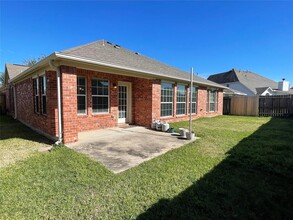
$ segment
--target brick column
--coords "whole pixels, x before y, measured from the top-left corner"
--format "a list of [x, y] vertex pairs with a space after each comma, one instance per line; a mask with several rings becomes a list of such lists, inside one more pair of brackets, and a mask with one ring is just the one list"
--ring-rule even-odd
[[198, 87], [198, 101], [197, 99], [198, 105], [198, 110], [197, 112], [198, 116], [205, 116], [206, 114], [206, 103], [207, 91], [205, 87]]
[[78, 139], [77, 108], [77, 82], [76, 69], [75, 67], [61, 66], [62, 82], [62, 107], [63, 129], [63, 135], [64, 143], [76, 142]]
[[[154, 119], [158, 119], [160, 118], [161, 110], [161, 81], [159, 80], [154, 80], [152, 86], [152, 104], [151, 109], [152, 107], [152, 120]], [[151, 120], [149, 124], [151, 125]]]
[[219, 90], [218, 91], [218, 110], [217, 113], [222, 115], [223, 113], [223, 89]]

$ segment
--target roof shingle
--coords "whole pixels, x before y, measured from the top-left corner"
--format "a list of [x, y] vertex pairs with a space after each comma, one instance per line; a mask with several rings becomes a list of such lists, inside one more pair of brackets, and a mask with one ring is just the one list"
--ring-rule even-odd
[[256, 88], [265, 87], [270, 87], [273, 89], [277, 89], [278, 87], [277, 82], [274, 81], [259, 75], [250, 71], [243, 71], [233, 68], [233, 69], [227, 72], [212, 75], [208, 77], [208, 80], [214, 81], [214, 82], [222, 84], [234, 82], [239, 82], [241, 83], [254, 93], [257, 94], [257, 91], [258, 92]]
[[[106, 64], [120, 66], [126, 68], [135, 69], [139, 71], [155, 73], [158, 76], [171, 78], [175, 78], [185, 80], [189, 80], [190, 74], [184, 71], [147, 57], [122, 47], [116, 44], [111, 43], [104, 40], [100, 40], [91, 43], [65, 50], [60, 52], [60, 54], [84, 58], [90, 60], [102, 62]], [[223, 87], [218, 84], [203, 78], [194, 75], [194, 81], [205, 85], [209, 85], [217, 87]]]

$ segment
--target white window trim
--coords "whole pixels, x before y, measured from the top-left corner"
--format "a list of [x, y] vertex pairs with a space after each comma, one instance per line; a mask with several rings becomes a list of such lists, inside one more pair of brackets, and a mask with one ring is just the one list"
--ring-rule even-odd
[[[216, 104], [215, 100], [216, 96], [215, 98], [216, 92], [216, 90], [212, 89], [210, 89], [209, 92], [209, 112], [216, 112], [215, 111], [215, 102]], [[211, 92], [214, 92], [214, 102], [211, 102]], [[214, 110], [212, 111], [210, 109], [210, 104], [214, 104]]]
[[[162, 81], [161, 83], [161, 87], [163, 82], [164, 83], [167, 83], [172, 85], [172, 102], [162, 102], [161, 100], [160, 105], [161, 103], [160, 108], [162, 105], [163, 104], [169, 104], [171, 103], [172, 105], [172, 109], [171, 107], [172, 112], [171, 115], [163, 116], [161, 115], [162, 109], [161, 110], [160, 114], [160, 118], [167, 118], [174, 117], [174, 84], [172, 82]], [[161, 89], [161, 94], [160, 99], [162, 96], [162, 87]]]
[[[101, 80], [108, 81], [108, 95], [93, 95], [91, 91], [92, 107], [92, 115], [94, 115], [109, 114], [110, 112], [110, 80], [106, 79], [97, 78], [93, 78], [91, 81], [91, 82], [92, 83], [92, 80]], [[108, 97], [108, 111], [106, 112], [94, 112], [93, 109], [93, 97]], [[92, 84], [91, 85], [92, 88]]]
[[[197, 107], [198, 94], [197, 87], [196, 86], [192, 86], [194, 89], [195, 87], [196, 93], [196, 103], [195, 101], [194, 103], [192, 99], [192, 103], [193, 105], [195, 103], [196, 105], [196, 112], [193, 113], [191, 108], [190, 110], [189, 108], [189, 112], [190, 111], [192, 115], [196, 115], [197, 114], [198, 106]], [[188, 102], [188, 103], [190, 107], [190, 96]], [[192, 96], [194, 97], [194, 93]]]
[[[87, 115], [87, 78], [84, 76], [77, 76], [77, 84], [76, 84], [78, 88], [78, 78], [84, 78], [85, 80], [85, 94], [78, 94], [77, 92], [77, 97], [80, 96], [84, 96], [85, 98], [85, 113], [78, 113], [78, 105], [76, 106], [77, 108], [77, 115], [81, 116], [86, 115]], [[78, 100], [77, 101], [78, 103]]]
[[[39, 81], [39, 77], [37, 77], [32, 80], [36, 81], [36, 84], [34, 81], [33, 85], [34, 83], [34, 113], [39, 114], [41, 113], [40, 104], [40, 90], [39, 86], [40, 82]], [[36, 99], [38, 99], [38, 111], [35, 110], [37, 110], [36, 105]], [[36, 89], [35, 91], [35, 87], [36, 85]]]
[[[42, 84], [41, 84], [43, 88], [44, 79], [45, 77], [46, 87], [45, 93], [42, 93], [42, 87], [40, 91], [41, 93], [41, 114], [44, 115], [47, 115], [47, 78], [45, 74], [41, 74], [43, 75], [38, 76], [42, 78]], [[46, 113], [44, 114], [43, 111], [43, 97], [46, 96]]]
[[[187, 104], [186, 106], [187, 98], [186, 86], [182, 84], [177, 84], [176, 99], [176, 116], [182, 116], [186, 115], [187, 109]], [[179, 102], [177, 101], [178, 97], [178, 86], [183, 86], [185, 89], [185, 102]], [[181, 114], [177, 114], [177, 104], [185, 104], [185, 113]]]

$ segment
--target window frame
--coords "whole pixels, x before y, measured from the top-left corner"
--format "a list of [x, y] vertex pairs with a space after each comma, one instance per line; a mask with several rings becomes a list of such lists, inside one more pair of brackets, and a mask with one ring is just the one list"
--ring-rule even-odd
[[[78, 91], [79, 83], [79, 78], [84, 78], [85, 82], [85, 86], [84, 84], [85, 90], [85, 94], [79, 94], [77, 90], [77, 94], [77, 115], [87, 115], [87, 111], [88, 113], [87, 108], [87, 77], [85, 76], [77, 76], [77, 89]], [[86, 112], [78, 112], [79, 111], [78, 108], [78, 97], [84, 97], [85, 101], [85, 107], [84, 111]]]
[[[199, 108], [197, 108], [198, 92], [197, 86], [193, 86], [191, 87], [192, 93], [192, 104], [191, 114], [197, 114], [197, 109]], [[195, 112], [192, 111], [193, 109], [193, 104], [195, 104]], [[190, 108], [190, 98], [189, 96], [188, 105], [189, 103], [189, 108]], [[195, 89], [195, 93], [193, 93], [193, 88]], [[195, 97], [195, 101], [194, 103], [194, 99]], [[190, 109], [189, 109], [189, 113], [190, 113]]]
[[34, 79], [33, 77], [33, 86], [34, 102], [34, 113], [36, 114], [40, 114], [40, 96], [39, 81], [39, 77], [35, 77]]
[[[92, 78], [91, 81], [91, 93], [92, 109], [92, 114], [94, 115], [105, 114], [109, 114], [110, 112], [110, 80], [106, 79], [98, 78]], [[108, 99], [108, 105], [107, 112], [94, 112], [93, 103], [93, 98], [95, 97], [107, 97]], [[108, 95], [93, 95], [93, 84], [93, 80], [97, 80], [97, 84], [99, 80], [102, 81], [107, 81], [108, 83]]]
[[[160, 103], [160, 117], [163, 118], [173, 117], [174, 113], [174, 83], [170, 82], [161, 82], [161, 88]], [[167, 84], [171, 85], [172, 91], [172, 97], [171, 102], [168, 102], [162, 101], [163, 97], [162, 98], [163, 94], [163, 89], [162, 85], [165, 84]], [[171, 115], [164, 115], [163, 117], [162, 112], [162, 106], [165, 104], [171, 104]], [[167, 110], [169, 110], [168, 108]]]
[[[208, 90], [207, 101], [208, 99], [207, 104], [207, 112], [217, 112], [218, 110], [218, 91], [215, 89], [210, 89]], [[213, 102], [211, 102], [211, 93], [214, 93], [213, 98]], [[213, 104], [214, 105], [213, 110], [211, 110], [211, 104]]]
[[[187, 110], [186, 112], [187, 106], [186, 107], [187, 98], [186, 85], [182, 84], [177, 84], [176, 99], [176, 116], [181, 116], [186, 115], [186, 114]], [[182, 101], [179, 102], [178, 100], [181, 98], [183, 98], [179, 96], [179, 89], [177, 88], [182, 87], [184, 88], [184, 97], [185, 101], [184, 102]], [[184, 104], [184, 113], [178, 114], [178, 104]]]
[[[40, 109], [40, 113], [43, 115], [47, 115], [47, 82], [47, 78], [45, 74], [38, 76], [39, 80], [41, 77], [41, 81], [40, 79], [39, 82], [40, 90], [39, 88], [40, 94], [40, 100], [39, 102], [41, 107]], [[44, 110], [44, 106], [43, 97], [45, 97], [46, 99], [45, 108], [45, 112]], [[44, 85], [44, 81], [45, 83], [45, 88]]]

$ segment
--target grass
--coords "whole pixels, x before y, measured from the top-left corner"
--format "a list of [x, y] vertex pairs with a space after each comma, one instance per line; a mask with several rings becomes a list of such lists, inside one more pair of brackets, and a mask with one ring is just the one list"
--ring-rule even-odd
[[1, 116], [0, 119], [0, 168], [8, 166], [15, 163], [20, 160], [23, 160], [35, 154], [36, 150], [49, 144], [51, 144], [51, 142], [42, 136], [31, 130], [27, 127], [21, 124], [16, 120], [11, 119], [13, 118]]
[[[12, 165], [0, 169], [0, 219], [37, 219], [42, 218], [49, 219], [219, 219], [228, 218], [251, 219], [290, 219], [293, 215], [293, 186], [293, 119], [223, 116], [219, 117], [198, 119], [193, 123], [196, 134], [202, 138], [195, 142], [174, 150], [132, 169], [116, 175], [107, 170], [100, 164], [65, 147], [57, 148], [49, 153], [36, 153], [26, 159], [18, 161]], [[171, 125], [176, 128], [189, 126], [186, 121]], [[14, 130], [13, 126], [2, 131], [1, 135]], [[27, 148], [31, 145], [23, 140]], [[0, 140], [1, 144], [8, 139]]]

